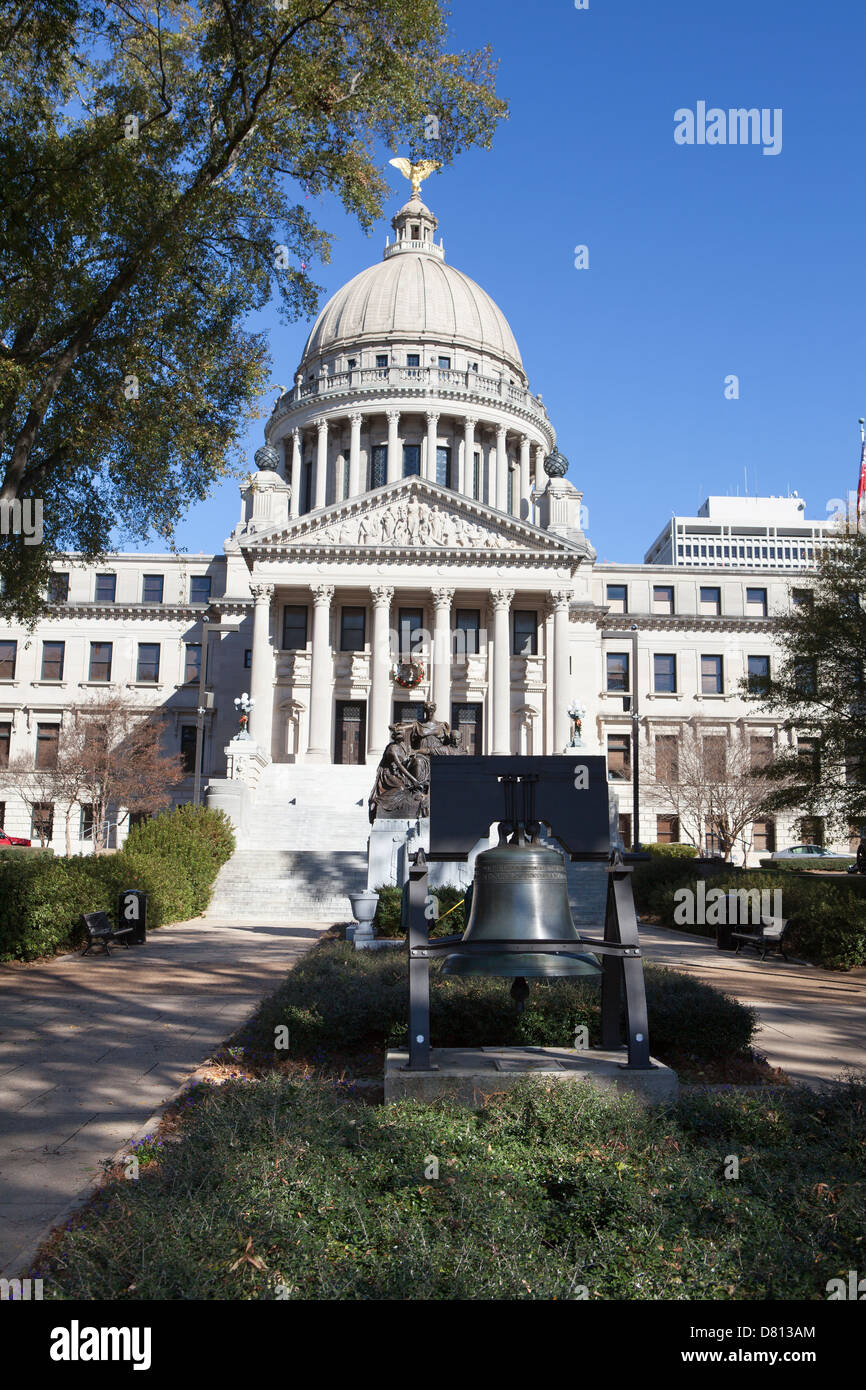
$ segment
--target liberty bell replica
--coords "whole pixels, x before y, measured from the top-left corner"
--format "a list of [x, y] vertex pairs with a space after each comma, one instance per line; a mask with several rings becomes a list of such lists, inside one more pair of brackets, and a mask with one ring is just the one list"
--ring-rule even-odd
[[[442, 974], [457, 976], [480, 975], [514, 978], [511, 994], [521, 1012], [528, 994], [527, 977], [599, 977], [603, 971], [595, 955], [580, 951], [581, 939], [571, 917], [564, 858], [560, 853], [537, 842], [541, 827], [533, 818], [534, 777], [518, 779], [505, 777], [506, 817], [500, 824], [500, 844], [477, 855], [468, 924], [456, 952], [444, 958]], [[515, 803], [518, 785], [522, 793], [522, 809], [517, 813]], [[547, 951], [532, 950], [532, 943], [547, 943]], [[517, 943], [527, 949], [515, 950]]]

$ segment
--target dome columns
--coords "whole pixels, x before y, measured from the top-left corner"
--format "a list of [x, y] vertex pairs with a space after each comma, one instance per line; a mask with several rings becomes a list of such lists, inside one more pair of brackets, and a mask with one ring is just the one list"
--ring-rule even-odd
[[315, 490], [314, 509], [318, 510], [326, 506], [327, 486], [328, 440], [328, 418], [321, 418], [313, 422], [318, 432], [315, 472]]
[[426, 452], [424, 476], [430, 481], [436, 482], [437, 462], [437, 449], [439, 413], [427, 412], [426, 417], [427, 432], [426, 437]]
[[390, 483], [399, 479], [402, 475], [402, 460], [400, 450], [399, 428], [401, 412], [397, 410], [387, 410], [388, 429], [387, 452], [387, 482]]
[[353, 497], [358, 495], [364, 490], [361, 485], [360, 468], [361, 446], [361, 430], [364, 418], [362, 412], [354, 412], [349, 416], [351, 429], [349, 465], [349, 496]]

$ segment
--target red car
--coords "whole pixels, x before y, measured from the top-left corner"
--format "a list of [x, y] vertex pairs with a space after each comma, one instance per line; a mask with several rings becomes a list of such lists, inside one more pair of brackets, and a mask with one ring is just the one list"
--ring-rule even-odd
[[32, 843], [30, 839], [11, 836], [0, 830], [0, 848], [11, 845], [14, 846], [24, 846], [29, 847]]

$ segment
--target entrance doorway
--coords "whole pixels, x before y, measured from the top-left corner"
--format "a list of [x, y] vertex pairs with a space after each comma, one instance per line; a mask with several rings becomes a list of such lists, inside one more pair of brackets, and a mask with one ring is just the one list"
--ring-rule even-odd
[[471, 704], [456, 704], [452, 705], [452, 729], [460, 735], [460, 746], [468, 755], [479, 755], [483, 754], [482, 729], [482, 707], [481, 703]]
[[358, 702], [336, 701], [335, 763], [358, 765], [365, 762], [366, 734], [366, 702]]

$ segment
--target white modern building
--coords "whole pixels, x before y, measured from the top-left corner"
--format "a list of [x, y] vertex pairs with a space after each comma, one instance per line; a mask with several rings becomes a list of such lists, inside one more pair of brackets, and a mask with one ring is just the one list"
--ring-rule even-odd
[[[806, 588], [823, 524], [806, 522], [800, 499], [710, 498], [698, 518], [674, 518], [639, 566], [601, 565], [582, 527], [582, 493], [571, 483], [541, 396], [533, 393], [506, 317], [480, 286], [446, 262], [434, 215], [415, 194], [393, 218], [394, 237], [380, 262], [361, 272], [328, 301], [312, 327], [290, 390], [277, 401], [241, 497], [241, 519], [219, 555], [113, 555], [98, 567], [58, 561], [51, 612], [35, 631], [0, 627], [0, 764], [10, 756], [50, 759], [76, 706], [108, 688], [121, 689], [143, 708], [162, 706], [190, 774], [179, 795], [192, 796], [204, 619], [226, 629], [209, 633], [203, 765], [207, 799], [234, 814], [246, 853], [274, 852], [362, 851], [368, 829], [366, 800], [390, 727], [430, 698], [473, 753], [562, 753], [571, 734], [568, 706], [575, 700], [587, 709], [582, 734], [590, 751], [606, 753], [627, 840], [632, 836], [630, 768], [691, 724], [719, 738], [781, 739], [784, 735], [737, 692], [739, 679], [773, 667], [773, 618], [791, 602], [790, 570]], [[639, 829], [643, 840], [677, 839], [676, 819], [646, 800]], [[12, 787], [4, 792], [0, 766], [0, 804], [8, 833], [30, 835], [29, 813]], [[756, 826], [751, 857], [796, 837], [793, 823]], [[249, 743], [238, 744], [234, 699], [246, 690], [253, 698]], [[85, 813], [74, 848], [87, 848]]]

